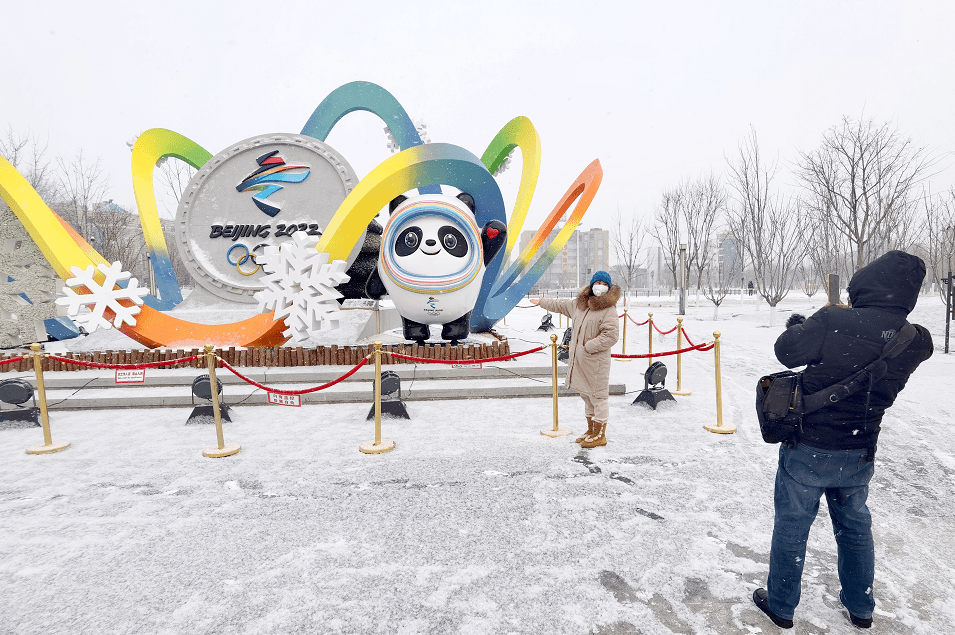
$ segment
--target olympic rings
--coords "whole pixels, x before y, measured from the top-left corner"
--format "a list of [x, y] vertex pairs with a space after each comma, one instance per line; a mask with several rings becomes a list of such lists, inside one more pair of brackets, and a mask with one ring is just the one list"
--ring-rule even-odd
[[[265, 243], [261, 243], [257, 245], [250, 251], [247, 245], [240, 243], [236, 243], [230, 247], [226, 254], [226, 258], [230, 265], [234, 265], [239, 273], [244, 276], [252, 276], [258, 272], [261, 266], [257, 261], [255, 252], [260, 248], [269, 246]], [[237, 261], [233, 261], [231, 254], [237, 248], [243, 248], [247, 252]], [[241, 266], [250, 260], [256, 267], [250, 272], [242, 270]]]

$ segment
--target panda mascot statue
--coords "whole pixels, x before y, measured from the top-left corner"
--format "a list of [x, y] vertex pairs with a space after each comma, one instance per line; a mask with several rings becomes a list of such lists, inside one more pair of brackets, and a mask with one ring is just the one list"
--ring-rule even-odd
[[439, 194], [421, 195], [409, 198], [400, 195], [389, 204], [390, 215], [381, 235], [381, 250], [377, 266], [366, 281], [366, 295], [375, 299], [389, 295], [402, 319], [404, 338], [423, 344], [430, 336], [429, 324], [443, 325], [441, 337], [454, 345], [469, 335], [471, 313], [481, 288], [485, 269], [506, 242], [506, 225], [494, 219], [479, 229], [475, 216], [475, 201], [471, 195], [462, 193], [455, 197]]

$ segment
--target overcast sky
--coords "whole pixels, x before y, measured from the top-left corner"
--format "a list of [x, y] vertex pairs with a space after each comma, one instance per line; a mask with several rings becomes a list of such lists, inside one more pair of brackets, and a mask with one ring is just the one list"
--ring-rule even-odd
[[[886, 119], [943, 158], [944, 171], [934, 178], [933, 190], [949, 188], [955, 168], [948, 157], [955, 148], [955, 55], [952, 36], [955, 4], [950, 1], [866, 1], [520, 2], [295, 2], [221, 2], [166, 0], [162, 2], [17, 2], [3, 7], [0, 124], [48, 138], [51, 154], [101, 156], [115, 201], [134, 205], [126, 141], [150, 127], [166, 127], [189, 137], [214, 154], [247, 137], [270, 132], [299, 132], [316, 106], [332, 90], [354, 79], [376, 82], [392, 93], [415, 120], [426, 121], [432, 141], [459, 144], [480, 157], [492, 137], [514, 116], [529, 116], [541, 136], [543, 157], [540, 180], [526, 229], [535, 229], [580, 172], [596, 157], [604, 165], [604, 182], [582, 226], [608, 228], [613, 211], [650, 215], [664, 188], [709, 171], [724, 174], [725, 161], [753, 125], [766, 155], [779, 158], [785, 173], [799, 149], [810, 151], [842, 116]], [[362, 176], [389, 155], [381, 121], [365, 113], [353, 113], [328, 138]], [[514, 203], [520, 159], [502, 178], [507, 205]], [[784, 172], [780, 186], [793, 184]]]

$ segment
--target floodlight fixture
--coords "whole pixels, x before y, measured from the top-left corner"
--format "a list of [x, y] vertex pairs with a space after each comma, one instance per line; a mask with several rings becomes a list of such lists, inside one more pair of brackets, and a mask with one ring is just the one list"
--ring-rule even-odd
[[[215, 415], [213, 405], [211, 404], [212, 396], [211, 380], [208, 374], [196, 376], [191, 387], [191, 402], [194, 408], [187, 420], [186, 425], [215, 423]], [[221, 403], [223, 388], [221, 380], [216, 377], [216, 388], [217, 394], [220, 398], [220, 416], [223, 421], [231, 422], [230, 409], [226, 404]], [[196, 405], [195, 398], [211, 402], [208, 404]]]
[[[397, 372], [393, 371], [383, 371], [381, 374], [381, 398], [382, 416], [386, 417], [405, 419], [411, 419], [402, 400], [401, 387], [401, 381]], [[375, 415], [374, 392], [374, 382], [372, 388], [372, 405], [366, 420], [373, 420]]]
[[[0, 427], [40, 427], [39, 410], [36, 403], [36, 399], [33, 386], [23, 379], [7, 379], [0, 382], [0, 402], [14, 406], [12, 409], [0, 409]], [[27, 407], [22, 405], [33, 399], [33, 407]]]
[[644, 373], [645, 381], [645, 387], [634, 401], [633, 405], [640, 403], [645, 403], [655, 410], [660, 403], [664, 401], [675, 400], [671, 394], [665, 387], [665, 380], [667, 373], [667, 369], [663, 362], [657, 361], [650, 365]]
[[549, 331], [555, 328], [553, 324], [552, 317], [552, 313], [548, 313], [543, 316], [540, 327], [536, 330], [543, 331]]

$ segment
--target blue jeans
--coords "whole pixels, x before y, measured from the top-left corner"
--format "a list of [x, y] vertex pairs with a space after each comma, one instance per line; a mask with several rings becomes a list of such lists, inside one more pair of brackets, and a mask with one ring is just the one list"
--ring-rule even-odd
[[842, 590], [840, 598], [844, 606], [855, 616], [869, 619], [873, 611], [874, 546], [871, 531], [871, 516], [866, 504], [868, 485], [874, 471], [874, 463], [866, 450], [823, 450], [800, 444], [793, 449], [781, 444], [775, 486], [775, 515], [767, 589], [770, 608], [778, 616], [791, 619], [800, 600], [802, 574], [809, 531], [818, 511], [820, 497], [825, 494], [838, 548], [838, 572]]

